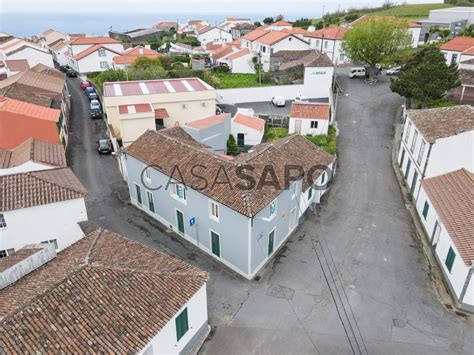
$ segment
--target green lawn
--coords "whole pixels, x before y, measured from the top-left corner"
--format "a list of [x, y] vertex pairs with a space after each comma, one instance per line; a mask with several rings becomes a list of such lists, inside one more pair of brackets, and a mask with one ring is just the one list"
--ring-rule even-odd
[[286, 128], [279, 128], [273, 127], [275, 128], [268, 128], [266, 132], [265, 133], [265, 141], [269, 142], [272, 141], [288, 136], [288, 129]]
[[278, 85], [274, 82], [270, 83], [261, 83], [263, 84], [258, 83], [256, 74], [244, 74], [222, 73], [212, 74], [219, 78], [220, 82], [220, 88], [224, 89], [229, 88], [244, 88], [248, 87], [269, 86]]
[[455, 5], [449, 4], [412, 4], [408, 5], [402, 5], [398, 6], [388, 9], [375, 12], [369, 15], [388, 16], [392, 16], [401, 17], [409, 20], [413, 20], [425, 18], [429, 17], [429, 11], [437, 9], [453, 7]]

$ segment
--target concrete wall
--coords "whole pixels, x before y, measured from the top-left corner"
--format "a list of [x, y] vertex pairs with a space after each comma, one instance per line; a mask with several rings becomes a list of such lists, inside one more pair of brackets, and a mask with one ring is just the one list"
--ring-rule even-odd
[[470, 7], [465, 7], [461, 8], [461, 12], [459, 7], [452, 8], [431, 10], [429, 15], [429, 19], [435, 21], [454, 21], [467, 19], [467, 24], [469, 25], [474, 23], [474, 8]]
[[198, 39], [203, 47], [208, 43], [218, 43], [223, 44], [232, 42], [232, 35], [229, 33], [225, 31], [215, 28], [211, 30], [204, 33], [205, 34], [198, 35]]
[[231, 69], [232, 74], [233, 73], [248, 73], [252, 74], [256, 72], [255, 71], [253, 61], [253, 55], [251, 54], [247, 54], [249, 55], [246, 55], [230, 61], [226, 61], [230, 63], [231, 64], [228, 64]]
[[[185, 349], [188, 344], [192, 342], [202, 328], [207, 326], [208, 321], [206, 285], [203, 285], [201, 289], [195, 294], [191, 298], [181, 309], [178, 313], [173, 316], [169, 321], [147, 345], [146, 347], [139, 352], [139, 354], [179, 354]], [[179, 341], [177, 341], [176, 322], [176, 317], [187, 307], [188, 321], [189, 330], [188, 330]]]
[[262, 142], [263, 137], [264, 133], [264, 129], [260, 131], [258, 131], [250, 127], [239, 124], [234, 121], [232, 121], [231, 130], [234, 137], [237, 143], [237, 138], [239, 133], [244, 134], [244, 145], [247, 146], [253, 146], [258, 144]]
[[52, 56], [49, 52], [45, 52], [28, 47], [27, 47], [22, 50], [13, 54], [8, 55], [7, 59], [10, 60], [26, 59], [30, 67], [31, 68], [36, 65], [41, 63], [49, 67], [54, 68], [54, 65]]
[[210, 146], [209, 150], [213, 152], [220, 153], [225, 153], [227, 150], [227, 140], [231, 131], [231, 122], [230, 113], [223, 122], [206, 128], [198, 129], [184, 125], [181, 127], [197, 141], [203, 144]]
[[130, 144], [149, 129], [155, 131], [156, 127], [154, 115], [152, 112], [152, 116], [144, 117], [141, 115], [143, 117], [128, 117], [133, 115], [127, 115], [127, 118], [120, 119], [120, 130], [121, 134], [122, 142], [125, 147]]
[[29, 244], [36, 244], [49, 240], [56, 239], [58, 244], [58, 250], [61, 250], [72, 244], [84, 236], [83, 232], [77, 223], [87, 220], [87, 212], [83, 198], [60, 202], [3, 212], [7, 227], [0, 230], [0, 250], [12, 248], [17, 250]]
[[[270, 67], [270, 58], [273, 53], [284, 50], [290, 50], [294, 51], [307, 50], [309, 49], [309, 44], [302, 40], [294, 36], [290, 36], [270, 46], [260, 43], [258, 38], [255, 42], [257, 47], [261, 54], [262, 62], [263, 66], [262, 67], [264, 71], [269, 71]], [[262, 51], [262, 47], [265, 47], [265, 52]]]

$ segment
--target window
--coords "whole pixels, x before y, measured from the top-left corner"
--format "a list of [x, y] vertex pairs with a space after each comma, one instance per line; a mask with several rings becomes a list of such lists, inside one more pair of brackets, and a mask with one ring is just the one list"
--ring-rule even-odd
[[315, 46], [318, 47], [319, 47], [319, 40], [316, 40], [315, 44], [316, 42]]
[[325, 41], [324, 44], [324, 48], [327, 49], [328, 47], [328, 41]]
[[451, 64], [456, 64], [457, 62], [458, 54], [453, 54], [451, 60]]
[[3, 258], [8, 256], [14, 253], [14, 248], [9, 248], [11, 249], [1, 250], [0, 251], [0, 258]]
[[418, 135], [418, 133], [415, 129], [414, 135], [412, 141], [411, 147], [410, 149], [412, 153], [414, 152], [415, 148]]
[[106, 50], [104, 48], [100, 48], [98, 52], [99, 57], [105, 57], [106, 55]]
[[6, 228], [7, 226], [6, 221], [4, 215], [5, 214], [0, 214], [0, 229]]
[[266, 46], [261, 46], [261, 50], [264, 54], [266, 51]]
[[311, 186], [308, 191], [308, 200], [310, 200], [312, 196], [312, 191], [313, 193], [312, 189], [313, 190], [312, 186]]
[[142, 202], [141, 189], [139, 185], [135, 184], [136, 193], [136, 197], [138, 204], [142, 204]]
[[153, 195], [150, 191], [147, 191], [148, 202], [149, 210], [154, 213], [155, 212], [155, 208], [154, 204]]
[[176, 317], [175, 323], [176, 321], [176, 327], [177, 341], [178, 341], [185, 335], [189, 328], [188, 321], [187, 307]]
[[453, 247], [450, 247], [445, 261], [445, 264], [449, 271], [451, 272], [452, 268], [456, 255], [452, 248]]
[[417, 161], [418, 165], [421, 163], [425, 147], [426, 143], [423, 139], [421, 142], [420, 149], [418, 155]]
[[344, 54], [340, 54], [340, 61], [344, 61], [345, 59], [345, 55]]
[[321, 180], [320, 184], [323, 185], [325, 182], [326, 177], [326, 173], [324, 171], [323, 174], [321, 176]]
[[106, 61], [101, 61], [100, 64], [100, 68], [104, 69], [108, 68], [108, 62]]
[[58, 247], [57, 240], [55, 239], [50, 240], [42, 241], [41, 244], [54, 244], [54, 247], [57, 251]]
[[425, 220], [426, 220], [429, 209], [429, 205], [427, 201], [426, 200], [423, 208], [422, 214]]
[[182, 184], [174, 183], [173, 186], [173, 192], [175, 196], [176, 197], [181, 200], [185, 201], [186, 199], [186, 192], [185, 188]]
[[151, 181], [151, 175], [150, 170], [147, 166], [145, 169], [145, 178], [150, 181]]
[[276, 208], [277, 208], [276, 204], [276, 200], [274, 200], [274, 201], [270, 203], [270, 217], [274, 217], [276, 214]]
[[311, 121], [311, 128], [315, 129], [318, 128], [318, 121]]
[[408, 143], [409, 136], [410, 136], [411, 127], [412, 125], [410, 121], [408, 124], [406, 133], [405, 138], [405, 142]]
[[215, 219], [218, 220], [219, 220], [219, 205], [216, 203], [212, 201], [210, 201], [210, 216]]

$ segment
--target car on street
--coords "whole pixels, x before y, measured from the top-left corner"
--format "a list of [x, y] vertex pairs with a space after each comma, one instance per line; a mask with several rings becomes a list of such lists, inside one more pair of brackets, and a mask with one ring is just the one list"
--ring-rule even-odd
[[348, 73], [349, 78], [364, 77], [366, 76], [366, 68], [362, 67], [354, 67], [350, 69], [349, 74]]
[[105, 139], [101, 139], [97, 141], [97, 150], [99, 154], [111, 154], [112, 152], [112, 148], [110, 143], [109, 140]]
[[86, 87], [84, 91], [85, 91], [87, 97], [91, 100], [97, 100], [98, 97], [96, 92], [94, 88], [92, 87]]
[[296, 97], [294, 101], [297, 102], [309, 102], [309, 99], [307, 97], [300, 95]]
[[284, 107], [286, 104], [285, 98], [282, 96], [274, 96], [273, 98], [272, 96], [271, 102], [277, 107]]
[[397, 66], [392, 68], [391, 68], [386, 71], [386, 74], [390, 76], [397, 75], [400, 73], [401, 67], [402, 66]]
[[65, 71], [72, 68], [68, 65], [62, 65], [61, 64], [60, 69], [62, 72], [67, 72]]
[[65, 72], [67, 77], [77, 77], [78, 73], [73, 69], [69, 67], [68, 69], [67, 67]]
[[90, 105], [90, 110], [91, 118], [99, 118], [103, 117], [103, 113], [101, 109], [101, 106], [98, 100], [91, 100]]
[[82, 80], [80, 84], [80, 88], [83, 90], [84, 90], [88, 87], [91, 87], [92, 86], [90, 82], [87, 80]]

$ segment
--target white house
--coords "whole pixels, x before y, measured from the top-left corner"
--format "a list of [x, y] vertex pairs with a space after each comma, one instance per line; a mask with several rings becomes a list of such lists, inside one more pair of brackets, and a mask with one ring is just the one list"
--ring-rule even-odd
[[474, 171], [474, 150], [468, 148], [474, 145], [474, 107], [467, 105], [460, 105], [446, 108], [423, 109], [417, 110], [407, 110], [403, 134], [400, 145], [398, 161], [406, 182], [415, 201], [419, 199], [420, 180], [437, 176], [463, 168]]
[[240, 38], [241, 48], [243, 49], [247, 48], [248, 49], [252, 52], [258, 52], [258, 48], [256, 44], [256, 40], [261, 37], [269, 33], [270, 31], [260, 27], [248, 33]]
[[255, 67], [253, 59], [256, 55], [246, 48], [239, 50], [235, 51], [217, 60], [218, 63], [225, 63], [230, 69], [232, 73], [255, 73]]
[[60, 144], [54, 144], [34, 138], [30, 138], [12, 150], [0, 149], [0, 176], [3, 175], [51, 169], [56, 168], [63, 168], [67, 166], [65, 154], [63, 146]]
[[282, 31], [271, 31], [266, 34], [258, 38], [254, 41], [255, 43], [256, 52], [262, 65], [262, 69], [265, 71], [270, 71], [270, 61], [272, 54], [282, 50], [293, 51], [297, 51], [310, 49], [308, 42], [290, 33]]
[[83, 73], [98, 72], [113, 68], [113, 58], [122, 54], [124, 50], [121, 42], [115, 39], [108, 37], [82, 37], [69, 41], [67, 54], [68, 58], [68, 64], [78, 72]]
[[207, 146], [209, 151], [214, 152], [217, 154], [225, 154], [227, 150], [227, 141], [231, 132], [231, 113], [222, 113], [224, 114], [215, 115], [187, 123], [181, 126], [190, 136], [198, 142]]
[[335, 65], [351, 62], [347, 56], [342, 49], [342, 44], [344, 36], [348, 29], [347, 28], [338, 26], [339, 27], [329, 27], [325, 28], [312, 32], [308, 32], [302, 36], [309, 42], [311, 48], [315, 49], [327, 55]]
[[2, 341], [2, 350], [8, 353], [102, 353], [111, 352], [119, 354], [196, 354], [209, 333], [206, 286], [209, 276], [206, 272], [156, 250], [106, 230], [100, 229], [89, 234], [58, 254], [50, 245], [29, 245], [9, 256], [0, 260], [0, 309]]
[[44, 43], [47, 47], [51, 48], [51, 46], [59, 42], [60, 41], [66, 41], [70, 40], [70, 36], [69, 35], [53, 29], [48, 29], [42, 33], [42, 37], [44, 38]]
[[51, 243], [55, 245], [55, 249], [62, 250], [83, 237], [83, 233], [78, 223], [87, 220], [87, 215], [84, 198], [87, 193], [85, 189], [69, 168], [57, 168], [48, 170], [24, 172], [0, 176], [0, 191], [4, 202], [0, 207], [0, 255], [5, 256], [29, 244], [46, 243]]
[[240, 24], [252, 24], [251, 20], [248, 18], [227, 18], [216, 26], [230, 33], [232, 29], [236, 26]]
[[54, 68], [54, 65], [52, 56], [48, 49], [22, 39], [14, 38], [0, 44], [0, 61], [13, 60], [26, 60], [30, 68], [38, 64], [42, 64], [52, 68]]
[[53, 56], [53, 58], [58, 64], [62, 66], [64, 65], [68, 65], [69, 62], [68, 57], [68, 41], [64, 40], [59, 40], [48, 46], [50, 49]]
[[474, 222], [473, 218], [474, 204], [473, 200], [474, 182], [474, 173], [465, 169], [461, 169], [422, 180], [419, 196], [416, 204], [416, 208], [433, 251], [438, 261], [454, 300], [458, 308], [474, 313], [474, 279], [473, 275], [474, 249]]
[[232, 35], [228, 32], [220, 28], [212, 26], [207, 26], [197, 31], [197, 37], [203, 47], [207, 44], [212, 42], [213, 43], [223, 44], [232, 42]]
[[270, 25], [270, 30], [272, 31], [291, 30], [293, 27], [291, 23], [287, 21], [283, 20], [280, 20]]
[[442, 52], [446, 58], [446, 62], [448, 65], [453, 64], [459, 65], [460, 62], [468, 60], [474, 58], [474, 38], [470, 37], [458, 36], [447, 42], [443, 44], [440, 48]]
[[264, 135], [265, 125], [265, 120], [253, 116], [253, 110], [250, 109], [250, 112], [245, 112], [249, 110], [240, 109], [233, 118], [231, 125], [231, 132], [235, 139], [239, 147], [247, 147], [256, 145], [261, 143]]
[[120, 69], [124, 69], [129, 67], [137, 58], [141, 57], [145, 57], [150, 59], [154, 59], [159, 58], [160, 54], [152, 49], [141, 46], [137, 46], [128, 49], [121, 55], [113, 57], [113, 62], [114, 68]]
[[302, 135], [327, 135], [330, 121], [330, 105], [326, 103], [306, 102], [292, 102], [289, 124], [289, 133], [291, 134], [296, 133]]
[[[296, 228], [309, 206], [319, 202], [332, 176], [335, 159], [302, 136], [294, 135], [271, 142], [259, 144], [249, 151], [234, 157], [226, 156], [209, 151], [208, 146], [198, 143], [179, 126], [156, 131], [149, 130], [124, 150], [124, 161], [127, 166], [129, 190], [132, 204], [178, 234], [180, 238], [192, 243], [226, 266], [248, 279], [254, 278], [263, 266], [267, 264]], [[272, 176], [276, 176], [275, 184], [262, 186]], [[285, 180], [285, 169], [291, 177]], [[301, 168], [292, 170], [288, 166]]]

